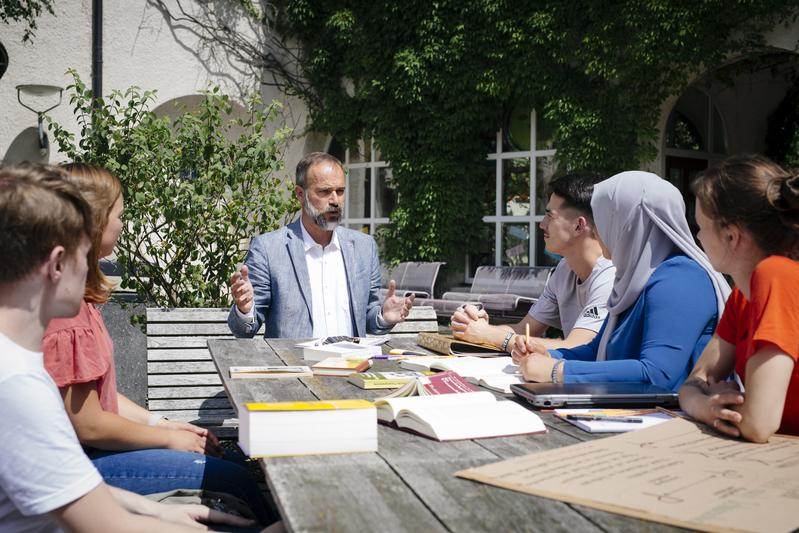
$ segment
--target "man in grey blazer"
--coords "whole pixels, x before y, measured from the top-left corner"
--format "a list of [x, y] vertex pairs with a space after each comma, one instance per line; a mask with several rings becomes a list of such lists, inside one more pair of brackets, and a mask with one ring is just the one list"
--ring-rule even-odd
[[326, 153], [315, 152], [305, 156], [297, 165], [295, 193], [303, 206], [300, 219], [284, 227], [253, 239], [241, 270], [233, 274], [230, 281], [234, 304], [229, 312], [228, 325], [236, 337], [252, 337], [265, 322], [265, 338], [302, 338], [344, 335], [364, 337], [367, 333], [386, 334], [395, 324], [404, 320], [413, 305], [413, 296], [405, 298], [396, 295], [394, 281], [390, 281], [388, 294], [382, 303], [378, 300], [381, 279], [376, 243], [371, 236], [338, 226], [343, 214], [345, 184], [344, 168], [338, 159]]

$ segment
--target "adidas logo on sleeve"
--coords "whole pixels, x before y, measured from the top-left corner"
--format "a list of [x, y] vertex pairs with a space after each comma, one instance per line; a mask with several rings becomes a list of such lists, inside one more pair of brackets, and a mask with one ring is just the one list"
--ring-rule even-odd
[[595, 306], [593, 307], [585, 310], [582, 316], [586, 318], [599, 319], [600, 319], [599, 309]]

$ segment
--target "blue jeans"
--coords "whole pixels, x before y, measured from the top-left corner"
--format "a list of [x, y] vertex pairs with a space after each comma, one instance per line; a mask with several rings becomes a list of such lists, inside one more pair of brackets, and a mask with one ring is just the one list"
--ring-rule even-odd
[[179, 489], [201, 489], [227, 493], [237, 497], [248, 504], [259, 522], [267, 526], [279, 518], [267, 512], [267, 506], [263, 496], [254, 479], [244, 466], [234, 463], [238, 460], [234, 454], [226, 454], [226, 458], [222, 459], [197, 453], [165, 449], [146, 449], [120, 452], [96, 450], [88, 450], [87, 454], [106, 482], [110, 485], [144, 495]]

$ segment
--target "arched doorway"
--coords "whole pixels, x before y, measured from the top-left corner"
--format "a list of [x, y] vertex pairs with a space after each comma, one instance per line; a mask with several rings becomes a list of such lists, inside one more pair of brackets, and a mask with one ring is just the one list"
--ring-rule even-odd
[[695, 175], [717, 161], [734, 154], [769, 153], [768, 137], [778, 109], [783, 101], [799, 89], [799, 56], [793, 53], [778, 51], [770, 51], [736, 60], [699, 78], [682, 93], [669, 113], [663, 137], [663, 152], [665, 163], [664, 176], [682, 191], [686, 203], [688, 220], [695, 232], [694, 201], [689, 184]]
[[710, 162], [724, 158], [727, 153], [725, 128], [718, 109], [710, 94], [694, 86], [687, 89], [678, 100], [668, 119], [665, 140], [666, 179], [676, 186], [683, 193], [689, 224], [694, 234], [697, 230], [694, 219], [694, 199], [690, 191], [690, 184], [697, 173], [707, 168]]

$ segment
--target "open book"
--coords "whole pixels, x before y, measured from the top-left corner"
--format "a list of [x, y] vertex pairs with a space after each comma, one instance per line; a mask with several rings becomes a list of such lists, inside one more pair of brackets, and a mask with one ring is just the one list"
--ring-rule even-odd
[[429, 332], [420, 332], [417, 337], [416, 344], [435, 352], [447, 355], [468, 355], [480, 357], [490, 357], [507, 355], [506, 353], [493, 346], [486, 344], [478, 344], [454, 339], [452, 336]]
[[547, 432], [546, 427], [537, 415], [512, 401], [498, 401], [492, 393], [485, 391], [456, 394], [445, 394], [430, 396], [418, 396], [375, 400], [378, 420], [394, 424], [398, 427], [441, 441], [469, 439]]
[[450, 371], [446, 371], [435, 374], [426, 375], [421, 373], [415, 378], [394, 391], [380, 398], [383, 399], [412, 396], [416, 395], [421, 396], [444, 394], [475, 392], [479, 390], [455, 372]]
[[483, 358], [467, 356], [454, 358], [418, 357], [400, 361], [400, 366], [405, 369], [419, 371], [439, 370], [455, 372], [471, 383], [476, 384], [495, 391], [509, 394], [511, 384], [524, 382], [517, 365], [513, 363], [511, 357]]

